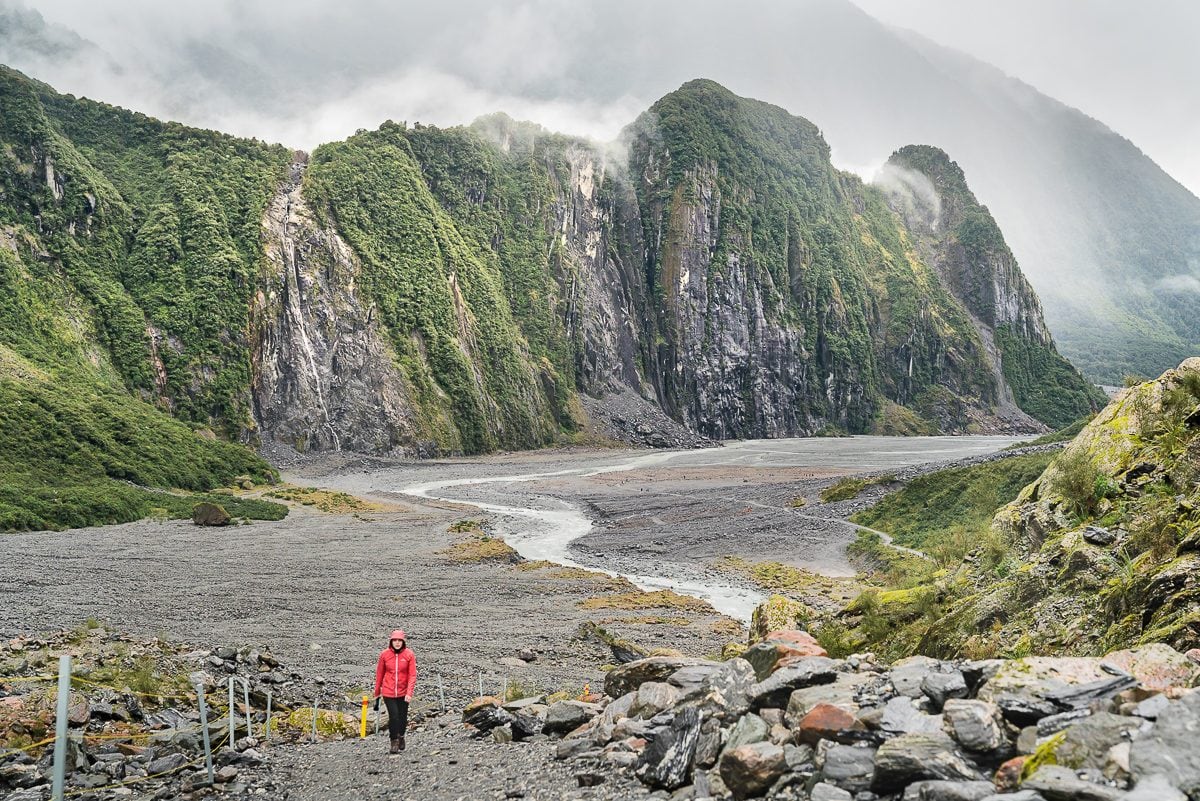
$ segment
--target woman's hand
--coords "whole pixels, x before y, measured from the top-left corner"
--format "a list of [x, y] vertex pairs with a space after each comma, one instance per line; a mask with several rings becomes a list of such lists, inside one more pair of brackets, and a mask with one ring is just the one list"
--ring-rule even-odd
[[407, 703], [411, 703], [412, 697], [411, 693], [405, 697], [406, 704]]

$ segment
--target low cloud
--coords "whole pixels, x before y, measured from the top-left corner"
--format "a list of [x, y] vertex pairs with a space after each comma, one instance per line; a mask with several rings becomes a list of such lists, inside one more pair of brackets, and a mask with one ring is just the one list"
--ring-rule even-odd
[[894, 205], [898, 205], [905, 219], [911, 222], [919, 222], [933, 230], [937, 230], [941, 214], [941, 199], [935, 187], [928, 177], [921, 173], [892, 163], [886, 163], [876, 173], [872, 183], [886, 193]]
[[1192, 275], [1181, 274], [1167, 277], [1158, 280], [1153, 286], [1154, 292], [1162, 294], [1191, 294], [1200, 295], [1200, 279]]

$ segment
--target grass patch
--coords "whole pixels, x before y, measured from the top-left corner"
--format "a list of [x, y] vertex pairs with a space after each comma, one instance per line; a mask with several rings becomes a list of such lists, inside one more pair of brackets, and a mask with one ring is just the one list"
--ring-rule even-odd
[[288, 501], [315, 508], [326, 513], [345, 513], [371, 511], [377, 511], [383, 508], [380, 504], [368, 502], [344, 492], [309, 487], [285, 486], [267, 493], [267, 497]]
[[455, 563], [505, 562], [512, 563], [519, 561], [520, 557], [516, 551], [501, 539], [484, 534], [480, 534], [454, 544], [438, 554]]
[[597, 596], [583, 600], [578, 604], [579, 608], [586, 610], [614, 609], [631, 611], [657, 609], [673, 609], [705, 614], [713, 613], [712, 607], [706, 602], [699, 599], [678, 594], [671, 590], [658, 590], [650, 592], [638, 591], [616, 594]]
[[884, 531], [893, 536], [897, 543], [931, 553], [944, 543], [959, 541], [966, 546], [986, 531], [996, 510], [1016, 497], [1022, 488], [1040, 476], [1053, 458], [1053, 453], [1017, 456], [967, 467], [942, 470], [915, 478], [902, 489], [885, 497], [872, 507], [854, 514], [849, 519], [855, 523]]
[[857, 591], [857, 586], [851, 582], [835, 579], [801, 568], [773, 561], [752, 562], [741, 557], [729, 556], [718, 560], [717, 569], [747, 577], [763, 588], [791, 595], [817, 595], [835, 600], [851, 598]]
[[851, 477], [842, 479], [821, 490], [819, 497], [822, 503], [829, 503], [854, 499], [868, 484], [867, 479]]

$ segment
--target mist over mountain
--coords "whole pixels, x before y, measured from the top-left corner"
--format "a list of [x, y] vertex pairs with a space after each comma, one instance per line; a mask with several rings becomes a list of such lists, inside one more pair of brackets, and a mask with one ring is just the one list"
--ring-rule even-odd
[[751, 13], [728, 4], [612, 3], [601, 6], [531, 2], [503, 10], [469, 0], [436, 9], [375, 7], [347, 16], [314, 4], [279, 8], [270, 3], [158, 12], [154, 4], [124, 4], [125, 15], [67, 0], [56, 11], [87, 34], [88, 42], [61, 24], [41, 24], [37, 14], [7, 0], [0, 59], [61, 87], [185, 122], [309, 148], [389, 117], [450, 125], [497, 110], [573, 133], [608, 139], [655, 98], [695, 76], [711, 77], [741, 94], [773, 102], [816, 122], [830, 143], [835, 163], [870, 178], [895, 148], [916, 142], [940, 146], [964, 167], [979, 198], [992, 211], [1045, 307], [1046, 317], [1065, 354], [1094, 379], [1116, 384], [1124, 373], [1156, 374], [1200, 347], [1200, 325], [1189, 311], [1200, 298], [1200, 201], [1129, 142], [1100, 123], [973, 58], [877, 21], [846, 0], [757, 5]]

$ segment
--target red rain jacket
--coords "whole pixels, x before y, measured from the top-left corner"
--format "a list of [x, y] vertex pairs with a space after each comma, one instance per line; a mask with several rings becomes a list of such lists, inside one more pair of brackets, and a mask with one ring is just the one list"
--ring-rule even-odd
[[412, 694], [417, 675], [416, 663], [412, 650], [406, 647], [397, 652], [389, 646], [382, 651], [377, 663], [374, 695], [396, 698], [406, 698]]

